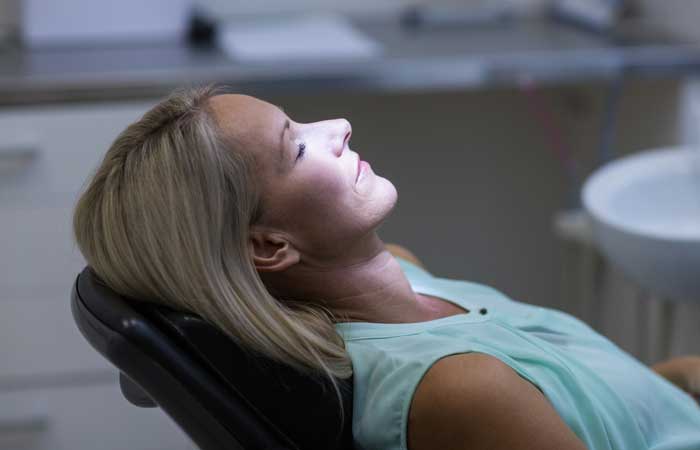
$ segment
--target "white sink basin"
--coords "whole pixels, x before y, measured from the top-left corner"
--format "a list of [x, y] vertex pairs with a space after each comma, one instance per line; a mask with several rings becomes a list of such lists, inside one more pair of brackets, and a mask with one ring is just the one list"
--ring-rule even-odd
[[615, 265], [639, 285], [668, 300], [700, 302], [700, 149], [675, 147], [642, 152], [615, 160], [600, 168], [587, 179], [582, 190], [583, 206], [592, 220], [594, 239], [601, 252]]

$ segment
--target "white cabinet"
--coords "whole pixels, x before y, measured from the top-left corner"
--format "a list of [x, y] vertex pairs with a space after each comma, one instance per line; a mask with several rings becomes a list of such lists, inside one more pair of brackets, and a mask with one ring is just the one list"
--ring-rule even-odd
[[73, 209], [79, 194], [117, 135], [130, 123], [138, 119], [154, 102], [132, 102], [0, 109], [0, 450], [133, 450], [182, 450], [196, 448], [184, 433], [161, 409], [144, 409], [128, 404], [119, 390], [116, 368], [89, 346], [76, 327], [70, 311], [70, 295], [72, 283], [86, 264], [73, 240], [71, 226]]
[[124, 399], [119, 389], [115, 374], [113, 382], [79, 387], [48, 388], [0, 393], [0, 449], [9, 450], [190, 450], [197, 448], [172, 420], [160, 409], [146, 409], [133, 406]]
[[11, 205], [25, 207], [30, 206], [65, 204], [74, 199], [79, 189], [100, 160], [117, 134], [131, 122], [138, 119], [151, 104], [105, 104], [86, 106], [42, 107], [7, 109], [0, 109], [0, 176], [0, 206]]

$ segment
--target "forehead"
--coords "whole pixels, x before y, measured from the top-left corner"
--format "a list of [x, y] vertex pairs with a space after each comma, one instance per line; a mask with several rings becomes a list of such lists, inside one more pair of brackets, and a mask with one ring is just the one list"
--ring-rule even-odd
[[215, 120], [227, 136], [245, 145], [255, 144], [270, 147], [275, 147], [279, 144], [275, 138], [276, 131], [281, 127], [286, 116], [278, 107], [262, 100], [250, 96], [238, 94], [223, 94], [212, 97], [209, 101], [209, 105], [214, 115]]

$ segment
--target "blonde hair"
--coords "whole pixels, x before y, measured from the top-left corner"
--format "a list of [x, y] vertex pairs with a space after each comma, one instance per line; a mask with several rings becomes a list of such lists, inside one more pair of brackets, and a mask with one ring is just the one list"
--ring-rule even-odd
[[342, 396], [335, 378], [346, 379], [352, 375], [352, 366], [341, 336], [336, 332], [330, 311], [316, 303], [279, 301], [269, 293], [253, 265], [248, 245], [249, 229], [261, 216], [263, 209], [252, 158], [225, 139], [208, 106], [208, 100], [224, 88], [213, 85], [175, 91], [124, 130], [111, 145], [76, 204], [73, 220], [74, 238], [86, 261], [107, 286], [126, 297], [159, 303], [176, 309], [194, 312], [227, 334], [244, 349], [252, 349], [272, 359], [293, 367], [303, 373], [324, 375], [330, 380], [339, 401], [341, 425], [344, 421]]

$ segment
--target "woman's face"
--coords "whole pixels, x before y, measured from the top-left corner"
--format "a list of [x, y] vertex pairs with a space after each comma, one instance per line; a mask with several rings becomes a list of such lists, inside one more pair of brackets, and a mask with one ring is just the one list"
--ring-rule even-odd
[[369, 165], [365, 163], [358, 180], [360, 155], [348, 147], [352, 131], [350, 123], [344, 119], [327, 120], [310, 123], [297, 123], [276, 106], [249, 96], [229, 94], [212, 97], [210, 101], [217, 121], [228, 135], [239, 143], [238, 148], [253, 153], [257, 166], [257, 175], [261, 178], [265, 210], [254, 230], [272, 232], [287, 239], [301, 254], [320, 259], [331, 259], [369, 236], [391, 211], [397, 200], [397, 191], [390, 181], [374, 173]]

